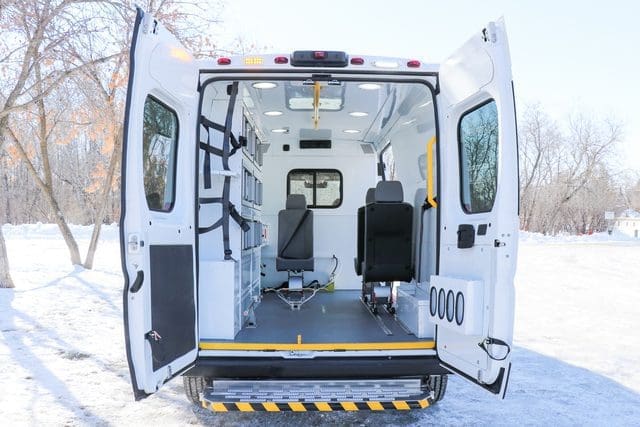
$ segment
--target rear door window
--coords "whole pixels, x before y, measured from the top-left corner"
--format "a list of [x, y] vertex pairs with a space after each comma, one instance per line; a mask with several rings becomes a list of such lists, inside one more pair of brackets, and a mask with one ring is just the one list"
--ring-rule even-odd
[[458, 128], [461, 182], [461, 200], [464, 211], [469, 214], [487, 212], [492, 210], [497, 190], [498, 126], [497, 108], [495, 101], [491, 100], [467, 112], [461, 117]]
[[143, 146], [143, 162], [144, 186], [147, 205], [150, 210], [165, 212], [171, 211], [175, 201], [176, 154], [178, 134], [178, 119], [175, 112], [155, 98], [148, 95], [144, 107]]

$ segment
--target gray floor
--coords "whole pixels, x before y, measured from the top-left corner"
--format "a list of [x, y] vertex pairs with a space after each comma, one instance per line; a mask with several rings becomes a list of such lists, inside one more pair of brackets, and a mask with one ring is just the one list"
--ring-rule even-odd
[[256, 310], [257, 327], [253, 328], [243, 328], [236, 337], [235, 342], [255, 342], [288, 343], [296, 342], [298, 335], [302, 336], [302, 343], [367, 342], [387, 342], [420, 341], [414, 335], [407, 332], [394, 317], [381, 308], [380, 317], [392, 335], [387, 335], [379, 323], [359, 299], [360, 290], [344, 291], [320, 292], [311, 300], [302, 306], [299, 311], [292, 310], [273, 293], [267, 293]]

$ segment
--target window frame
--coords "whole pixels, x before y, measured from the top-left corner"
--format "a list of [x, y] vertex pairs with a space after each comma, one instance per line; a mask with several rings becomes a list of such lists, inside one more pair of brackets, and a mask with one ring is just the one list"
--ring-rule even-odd
[[[180, 120], [177, 111], [161, 100], [152, 94], [148, 92], [143, 107], [143, 126], [142, 130], [143, 140], [142, 148], [143, 152], [142, 161], [142, 170], [143, 174], [142, 179], [143, 188], [145, 196], [145, 202], [148, 210], [153, 212], [164, 213], [171, 213], [176, 205], [177, 170], [180, 135]], [[145, 169], [144, 164], [145, 160], [144, 155], [144, 111], [146, 104], [149, 99], [153, 100], [175, 116], [176, 120], [176, 134], [174, 152], [175, 153], [172, 171], [173, 178], [172, 180], [173, 184], [172, 189], [171, 204], [169, 209], [154, 209], [150, 207], [148, 202], [145, 182], [144, 177]]]
[[[461, 113], [457, 125], [458, 164], [459, 178], [459, 198], [462, 211], [467, 215], [472, 215], [492, 212], [494, 207], [498, 192], [499, 178], [498, 180], [499, 164], [500, 125], [500, 121], [498, 111], [498, 102], [492, 97], [475, 104]], [[496, 106], [496, 118], [498, 125], [498, 131], [496, 147], [496, 188], [492, 200], [491, 207], [487, 210], [469, 212], [465, 207], [464, 200], [463, 175], [463, 142], [461, 136], [461, 128], [462, 120], [468, 115], [493, 102]]]
[[[313, 203], [307, 203], [307, 209], [338, 209], [343, 203], [343, 175], [341, 171], [337, 169], [319, 168], [314, 168], [310, 169], [306, 168], [296, 168], [291, 170], [287, 173], [286, 182], [286, 197], [290, 195], [291, 174], [296, 173], [307, 173], [313, 175]], [[316, 188], [317, 173], [337, 173], [340, 179], [339, 183], [340, 201], [336, 206], [317, 206], [315, 202], [317, 201]]]

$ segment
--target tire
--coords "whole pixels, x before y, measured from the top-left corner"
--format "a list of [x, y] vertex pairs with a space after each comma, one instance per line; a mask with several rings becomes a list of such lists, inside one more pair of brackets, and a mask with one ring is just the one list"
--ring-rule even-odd
[[447, 373], [442, 375], [435, 375], [427, 377], [427, 384], [432, 392], [433, 390], [434, 396], [433, 403], [437, 403], [443, 399], [446, 391], [448, 381], [448, 377]]
[[183, 376], [183, 382], [185, 394], [190, 401], [196, 405], [200, 406], [201, 404], [200, 394], [203, 392], [207, 384], [207, 380], [203, 377], [199, 377]]

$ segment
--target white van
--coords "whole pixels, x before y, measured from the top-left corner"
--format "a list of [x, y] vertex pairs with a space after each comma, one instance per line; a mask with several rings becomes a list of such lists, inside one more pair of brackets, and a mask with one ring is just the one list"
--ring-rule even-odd
[[518, 220], [518, 167], [516, 122], [508, 45], [503, 21], [491, 22], [440, 65], [398, 58], [360, 56], [334, 51], [301, 51], [280, 55], [251, 55], [200, 61], [194, 59], [159, 22], [139, 9], [132, 42], [123, 149], [121, 239], [126, 347], [135, 399], [143, 399], [180, 374], [189, 399], [215, 411], [305, 411], [409, 409], [426, 407], [443, 397], [448, 373], [454, 373], [500, 397], [505, 395], [511, 364]]

